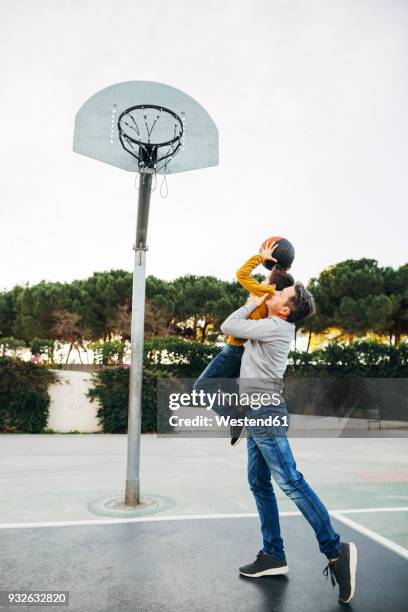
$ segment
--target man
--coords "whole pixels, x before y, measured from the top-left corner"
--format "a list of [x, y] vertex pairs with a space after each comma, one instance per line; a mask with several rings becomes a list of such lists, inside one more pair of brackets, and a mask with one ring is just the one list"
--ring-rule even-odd
[[[256, 419], [256, 426], [248, 425], [248, 479], [259, 513], [263, 538], [263, 548], [253, 563], [240, 568], [240, 574], [251, 577], [285, 574], [289, 571], [281, 536], [277, 503], [271, 481], [271, 475], [284, 492], [293, 500], [314, 530], [321, 552], [330, 560], [324, 572], [327, 578], [329, 571], [333, 588], [336, 580], [339, 586], [339, 602], [348, 603], [354, 595], [357, 558], [356, 544], [341, 542], [332, 524], [326, 508], [298, 470], [287, 437], [287, 410], [281, 393], [283, 389], [283, 376], [287, 366], [287, 359], [295, 331], [295, 324], [315, 312], [313, 297], [300, 282], [272, 295], [260, 297], [251, 296], [246, 305], [233, 312], [220, 327], [224, 333], [247, 339], [241, 365], [239, 385], [240, 396], [249, 396], [260, 391], [276, 397], [277, 391], [280, 399], [278, 407], [271, 404], [250, 412]], [[268, 310], [268, 317], [260, 320], [249, 319], [252, 312], [265, 302]], [[268, 424], [267, 416], [274, 416], [274, 426]]]
[[[244, 351], [244, 344], [247, 340], [229, 335], [223, 348], [208, 365], [194, 384], [195, 391], [215, 392], [221, 384], [226, 387], [228, 382], [228, 389], [232, 394], [237, 392], [236, 380], [240, 374], [241, 361]], [[276, 290], [280, 290], [294, 285], [294, 279], [287, 271], [274, 266], [269, 275], [262, 283], [252, 276], [253, 271], [262, 263], [266, 261], [276, 261], [272, 256], [277, 245], [273, 244], [269, 248], [261, 249], [259, 254], [251, 257], [236, 273], [237, 280], [242, 286], [255, 296], [264, 296], [274, 294]], [[233, 425], [230, 429], [232, 447], [237, 445], [244, 430], [243, 425]], [[265, 303], [261, 303], [258, 308], [254, 309], [250, 316], [251, 319], [260, 319], [268, 316], [268, 311]], [[225, 415], [229, 414], [229, 410], [224, 406], [216, 406], [212, 407], [218, 414]], [[236, 415], [238, 419], [245, 411], [238, 411]]]

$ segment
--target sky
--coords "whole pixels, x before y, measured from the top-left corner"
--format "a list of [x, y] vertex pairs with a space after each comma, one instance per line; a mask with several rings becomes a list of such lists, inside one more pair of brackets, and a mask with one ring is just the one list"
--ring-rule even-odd
[[153, 193], [149, 228], [147, 273], [169, 280], [184, 274], [214, 275], [230, 281], [238, 267], [259, 249], [260, 242], [272, 235], [284, 235], [295, 244], [296, 258], [292, 270], [298, 280], [307, 281], [326, 267], [348, 258], [374, 257], [382, 265], [398, 266], [407, 262], [408, 91], [407, 50], [408, 3], [401, 0], [175, 0], [2, 0], [0, 7], [1, 90], [0, 205], [0, 289], [9, 289], [17, 284], [85, 279], [94, 273], [114, 269], [132, 270], [137, 204], [134, 175], [72, 152], [74, 114], [91, 95], [108, 85], [127, 80], [153, 80], [179, 88], [203, 104], [219, 128], [221, 161], [217, 167], [169, 176], [167, 199]]

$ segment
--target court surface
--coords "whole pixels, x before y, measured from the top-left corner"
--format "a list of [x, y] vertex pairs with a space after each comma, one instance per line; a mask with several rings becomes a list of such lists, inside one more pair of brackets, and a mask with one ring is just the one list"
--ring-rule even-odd
[[[142, 436], [142, 488], [146, 497], [155, 501], [155, 505], [138, 517], [103, 516], [100, 500], [124, 494], [126, 435], [0, 435], [0, 575], [1, 589], [69, 590], [71, 611], [181, 611], [232, 610], [310, 612], [338, 610], [337, 593], [321, 574], [327, 562], [318, 549], [312, 529], [290, 501], [276, 487], [289, 569], [288, 577], [243, 578], [238, 575], [238, 566], [253, 561], [262, 544], [256, 510], [246, 479], [246, 442], [231, 450], [224, 439], [162, 439], [151, 436]], [[299, 468], [327, 505], [342, 539], [356, 542], [359, 554], [356, 595], [348, 609], [384, 612], [405, 611], [408, 598], [408, 448], [406, 439], [291, 439], [291, 444]]]

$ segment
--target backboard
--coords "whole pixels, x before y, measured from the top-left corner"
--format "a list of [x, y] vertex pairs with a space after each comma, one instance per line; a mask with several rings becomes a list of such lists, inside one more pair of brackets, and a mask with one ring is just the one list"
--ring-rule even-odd
[[[73, 150], [78, 153], [131, 172], [136, 172], [139, 168], [137, 159], [125, 149], [120, 139], [119, 120], [127, 110], [145, 105], [160, 109], [162, 107], [172, 112], [165, 117], [175, 117], [175, 123], [180, 126], [180, 147], [167, 164], [156, 167], [159, 174], [170, 174], [218, 165], [218, 130], [212, 119], [205, 109], [191, 97], [176, 88], [160, 83], [148, 81], [129, 81], [110, 86], [99, 91], [85, 102], [76, 115]], [[153, 134], [156, 141], [160, 141], [161, 131], [166, 129], [165, 121], [158, 121]]]

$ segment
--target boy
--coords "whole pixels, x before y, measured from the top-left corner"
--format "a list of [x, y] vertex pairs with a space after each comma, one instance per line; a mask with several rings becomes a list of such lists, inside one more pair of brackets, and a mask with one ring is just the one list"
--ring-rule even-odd
[[[194, 384], [194, 389], [198, 391], [215, 392], [219, 386], [219, 381], [210, 379], [235, 379], [239, 378], [242, 357], [246, 340], [229, 335], [223, 348], [209, 364]], [[294, 279], [287, 271], [275, 266], [272, 270], [268, 279], [261, 283], [251, 275], [255, 268], [265, 261], [269, 260], [276, 261], [273, 257], [273, 252], [276, 247], [273, 243], [268, 249], [261, 249], [260, 254], [252, 257], [237, 271], [236, 276], [239, 283], [252, 294], [259, 297], [272, 295], [277, 291], [281, 291], [286, 288], [294, 285]], [[251, 313], [250, 318], [256, 320], [265, 318], [269, 315], [266, 303], [262, 303]], [[244, 428], [240, 426], [233, 426], [230, 431], [231, 435], [231, 445], [236, 446], [240, 440]], [[222, 410], [214, 406], [214, 410], [222, 415]]]

